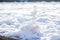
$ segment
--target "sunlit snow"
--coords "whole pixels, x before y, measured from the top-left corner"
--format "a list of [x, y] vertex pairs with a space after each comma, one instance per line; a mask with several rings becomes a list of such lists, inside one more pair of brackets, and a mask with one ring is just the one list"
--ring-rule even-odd
[[32, 3], [24, 2], [26, 3], [18, 3], [20, 2], [16, 3], [18, 2], [8, 3], [2, 2], [4, 3], [0, 3], [0, 35], [9, 37], [14, 38], [16, 38], [18, 40], [60, 40], [60, 35], [59, 37], [60, 33], [60, 3], [58, 2], [42, 2], [38, 3], [40, 2]]

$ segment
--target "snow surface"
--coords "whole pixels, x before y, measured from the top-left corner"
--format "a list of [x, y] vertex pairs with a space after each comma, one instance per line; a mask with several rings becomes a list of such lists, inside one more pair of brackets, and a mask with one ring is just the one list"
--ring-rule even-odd
[[38, 3], [40, 2], [32, 3], [27, 3], [29, 2], [23, 3], [18, 3], [20, 2], [16, 3], [18, 2], [8, 3], [2, 2], [4, 3], [0, 3], [0, 35], [2, 35], [7, 37], [16, 38], [18, 40], [60, 40], [60, 35], [59, 37], [60, 33], [60, 3], [58, 2], [42, 2]]

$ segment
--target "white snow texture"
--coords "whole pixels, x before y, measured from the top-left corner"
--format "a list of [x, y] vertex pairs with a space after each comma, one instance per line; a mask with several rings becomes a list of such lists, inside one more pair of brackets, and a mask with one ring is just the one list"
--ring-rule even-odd
[[60, 40], [60, 3], [58, 2], [41, 2], [31, 3], [25, 2], [27, 3], [21, 3], [14, 2], [12, 3], [13, 2], [9, 3], [2, 2], [4, 3], [0, 3], [0, 35], [8, 37], [15, 38], [18, 40]]

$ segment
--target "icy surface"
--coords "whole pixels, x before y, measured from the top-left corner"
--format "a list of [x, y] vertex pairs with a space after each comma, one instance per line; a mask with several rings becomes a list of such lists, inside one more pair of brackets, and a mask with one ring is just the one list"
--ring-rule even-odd
[[33, 3], [19, 3], [13, 2], [15, 3], [0, 3], [0, 35], [7, 36], [7, 37], [16, 38], [18, 40], [60, 40], [60, 3], [58, 2], [49, 2], [51, 3], [47, 2]]

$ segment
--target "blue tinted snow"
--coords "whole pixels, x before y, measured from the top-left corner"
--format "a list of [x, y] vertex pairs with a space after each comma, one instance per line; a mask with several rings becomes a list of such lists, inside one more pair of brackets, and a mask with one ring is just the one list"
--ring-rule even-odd
[[51, 40], [60, 40], [60, 35], [58, 36], [52, 36]]
[[[18, 40], [22, 39], [21, 40], [40, 40], [40, 37], [41, 37], [39, 32], [34, 32], [34, 31], [32, 32], [32, 31], [30, 31], [32, 29], [34, 30], [34, 28], [28, 25], [28, 27], [26, 26], [21, 29], [20, 33], [16, 34], [19, 35], [19, 37]], [[13, 34], [13, 35], [15, 35]], [[33, 32], [34, 32], [34, 33]]]
[[56, 21], [55, 23], [56, 25], [60, 25], [60, 21]]
[[48, 23], [49, 21], [50, 20], [43, 18], [41, 18], [37, 20], [37, 22], [44, 23]]
[[19, 18], [16, 20], [20, 23], [24, 23], [23, 22], [31, 20], [32, 19], [20, 18]]
[[6, 23], [8, 25], [12, 25], [14, 22], [11, 20], [7, 20], [3, 22]]

